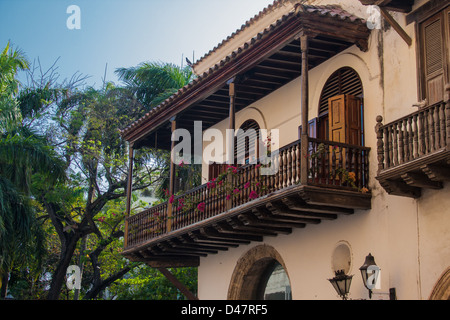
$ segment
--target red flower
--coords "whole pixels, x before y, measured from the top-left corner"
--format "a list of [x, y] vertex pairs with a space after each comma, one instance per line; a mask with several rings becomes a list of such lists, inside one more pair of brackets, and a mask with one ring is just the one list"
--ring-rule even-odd
[[244, 185], [244, 189], [246, 189], [250, 187], [250, 182], [248, 182]]
[[235, 192], [235, 194], [240, 192], [241, 191], [237, 188], [236, 187], [233, 191], [234, 194]]
[[231, 196], [229, 193], [226, 197], [226, 200], [228, 200], [232, 197]]
[[205, 208], [205, 204], [206, 203], [202, 202], [198, 204], [197, 209], [202, 212], [204, 212]]
[[173, 204], [174, 200], [174, 195], [171, 195], [169, 199], [169, 203], [172, 204]]
[[250, 195], [249, 193], [249, 198], [251, 199], [255, 199], [259, 197], [257, 193], [255, 192], [257, 191], [251, 191]]

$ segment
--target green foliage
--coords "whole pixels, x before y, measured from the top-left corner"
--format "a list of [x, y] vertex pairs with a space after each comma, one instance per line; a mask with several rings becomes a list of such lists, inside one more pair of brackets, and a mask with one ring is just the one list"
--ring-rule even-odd
[[[23, 89], [16, 79], [17, 71], [30, 67], [21, 52], [11, 50], [8, 43], [0, 58], [0, 275], [10, 271], [9, 292], [17, 299], [42, 299], [48, 297], [74, 300], [75, 294], [66, 290], [64, 277], [67, 266], [72, 264], [83, 266], [82, 288], [78, 298], [93, 299], [105, 298], [132, 299], [181, 299], [181, 295], [159, 272], [137, 263], [131, 263], [120, 254], [123, 248], [125, 201], [128, 166], [128, 147], [118, 131], [142, 116], [150, 108], [189, 82], [193, 77], [191, 69], [162, 64], [143, 64], [137, 67], [119, 71], [126, 85], [122, 88], [106, 82], [101, 90], [90, 87], [82, 88], [69, 84], [57, 84], [51, 78], [34, 81]], [[135, 151], [134, 164], [132, 215], [149, 205], [137, 197], [142, 190], [155, 191], [168, 176], [169, 152], [144, 148]], [[172, 271], [195, 292], [196, 288], [196, 271], [192, 269]], [[189, 176], [189, 170], [185, 170], [183, 174]], [[104, 296], [105, 287], [110, 294]], [[149, 289], [144, 283], [151, 284]]]
[[[183, 300], [186, 298], [157, 270], [144, 265], [142, 265], [130, 271], [126, 278], [119, 281], [113, 286], [110, 289], [111, 294], [113, 294], [117, 300]], [[197, 268], [178, 268], [176, 269], [170, 269], [170, 270], [178, 280], [182, 282], [189, 290], [195, 294], [197, 291]]]

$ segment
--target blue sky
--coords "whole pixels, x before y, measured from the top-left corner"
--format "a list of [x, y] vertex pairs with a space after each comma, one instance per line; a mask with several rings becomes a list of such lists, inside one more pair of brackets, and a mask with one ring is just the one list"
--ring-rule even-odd
[[[193, 54], [198, 59], [265, 7], [271, 4], [274, 0], [0, 0], [0, 48], [4, 48], [9, 39], [15, 47], [22, 49], [30, 61], [39, 58], [44, 69], [49, 67], [58, 58], [58, 70], [61, 80], [72, 75], [76, 72], [92, 76], [87, 81], [89, 85], [100, 85], [107, 65], [107, 80], [117, 82], [114, 72], [115, 68], [135, 66], [144, 61], [168, 62], [180, 65], [183, 57], [187, 57], [192, 61]], [[81, 30], [71, 30], [67, 28], [66, 21], [72, 15], [65, 12], [70, 5], [77, 5], [81, 12]]]

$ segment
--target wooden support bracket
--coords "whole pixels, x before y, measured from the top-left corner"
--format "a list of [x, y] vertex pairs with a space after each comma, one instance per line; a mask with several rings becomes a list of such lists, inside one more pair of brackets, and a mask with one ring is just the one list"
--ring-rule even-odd
[[182, 283], [167, 269], [162, 267], [158, 268], [158, 269], [175, 287], [184, 295], [190, 300], [199, 300], [197, 296], [196, 296]]

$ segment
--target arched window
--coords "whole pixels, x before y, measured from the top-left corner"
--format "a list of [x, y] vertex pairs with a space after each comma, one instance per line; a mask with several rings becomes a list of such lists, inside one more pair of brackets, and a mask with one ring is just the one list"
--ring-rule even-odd
[[258, 159], [258, 153], [259, 149], [258, 146], [260, 134], [260, 126], [255, 120], [249, 119], [243, 123], [236, 133], [235, 148], [235, 164], [240, 165], [249, 163]]
[[276, 260], [272, 260], [267, 267], [265, 273], [261, 278], [260, 284], [258, 292], [258, 298], [262, 300], [291, 300], [292, 298], [290, 282], [287, 274], [282, 265]]
[[[260, 126], [255, 120], [249, 119], [242, 124], [235, 134], [234, 159], [234, 165], [238, 166], [248, 164], [258, 159], [259, 148]], [[227, 164], [217, 163], [210, 163], [209, 166], [208, 179], [211, 180], [218, 177], [219, 175], [227, 170]]]

